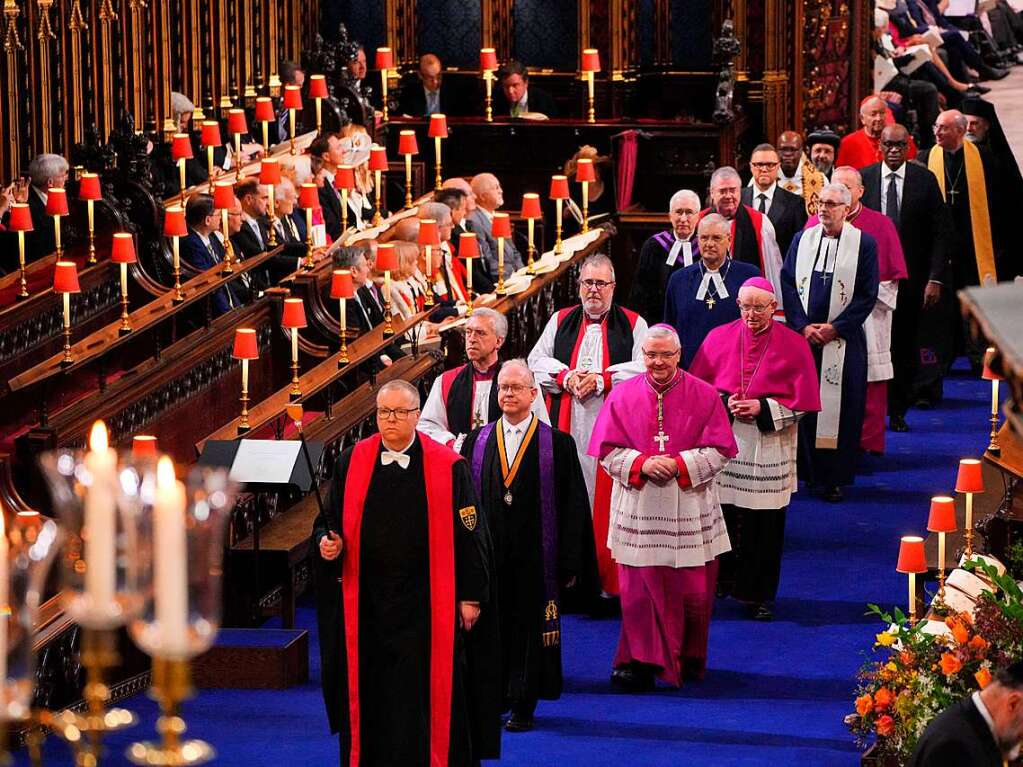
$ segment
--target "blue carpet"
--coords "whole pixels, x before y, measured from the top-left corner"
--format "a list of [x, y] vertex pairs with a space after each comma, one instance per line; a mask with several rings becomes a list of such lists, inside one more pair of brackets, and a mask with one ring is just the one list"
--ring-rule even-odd
[[[952, 489], [959, 457], [980, 454], [986, 444], [985, 410], [990, 400], [987, 385], [958, 368], [946, 382], [944, 403], [935, 410], [910, 412], [910, 434], [888, 434], [888, 455], [862, 458], [860, 477], [842, 505], [830, 505], [804, 494], [797, 495], [789, 512], [785, 557], [775, 622], [767, 624], [746, 621], [736, 603], [719, 600], [711, 630], [709, 668], [705, 681], [637, 697], [618, 694], [608, 686], [609, 665], [618, 638], [618, 622], [569, 617], [564, 624], [566, 694], [557, 702], [540, 702], [536, 732], [505, 735], [503, 765], [658, 765], [856, 765], [859, 755], [841, 720], [851, 709], [853, 681], [879, 625], [863, 614], [868, 600], [890, 605], [905, 601], [905, 580], [894, 571], [900, 535], [924, 532], [929, 496]], [[299, 615], [300, 626], [311, 629], [310, 683], [288, 691], [205, 691], [183, 710], [191, 733], [217, 746], [220, 765], [337, 765], [337, 741], [328, 734], [318, 686], [319, 666], [312, 609], [302, 608]], [[110, 738], [108, 764], [128, 764], [121, 756], [128, 742], [154, 734], [155, 704], [141, 695], [126, 703], [143, 718], [133, 730]], [[47, 745], [47, 765], [71, 764], [62, 745], [52, 742]]]

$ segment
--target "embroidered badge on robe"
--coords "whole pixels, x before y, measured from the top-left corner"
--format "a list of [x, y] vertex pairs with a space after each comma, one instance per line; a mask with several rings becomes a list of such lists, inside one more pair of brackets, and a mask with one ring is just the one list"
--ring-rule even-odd
[[468, 506], [459, 510], [459, 516], [464, 526], [470, 531], [474, 531], [477, 521], [477, 514], [475, 506]]

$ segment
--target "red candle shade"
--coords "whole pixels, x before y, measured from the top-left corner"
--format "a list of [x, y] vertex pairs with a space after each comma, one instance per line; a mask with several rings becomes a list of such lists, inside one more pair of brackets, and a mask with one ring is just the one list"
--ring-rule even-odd
[[439, 234], [436, 219], [419, 219], [419, 229], [417, 243], [421, 246], [439, 246]]
[[298, 204], [301, 209], [316, 209], [321, 208], [318, 193], [318, 189], [315, 183], [303, 183], [300, 187]]
[[459, 257], [464, 258], [476, 258], [480, 256], [477, 238], [475, 233], [468, 233], [464, 232], [460, 234], [458, 253]]
[[232, 356], [237, 359], [258, 359], [258, 348], [255, 329], [247, 328], [237, 328], [234, 341]]
[[79, 186], [79, 198], [86, 201], [90, 200], [95, 201], [102, 199], [102, 194], [99, 176], [95, 173], [86, 172], [81, 175]]
[[386, 172], [388, 169], [388, 164], [385, 147], [377, 145], [371, 145], [368, 169], [372, 171], [379, 171]]
[[307, 327], [306, 317], [303, 300], [300, 298], [285, 298], [282, 313], [282, 325], [287, 328], [302, 328]]
[[381, 70], [393, 68], [393, 53], [391, 48], [387, 47], [380, 47], [376, 49], [375, 64], [377, 70]]
[[283, 108], [290, 109], [301, 110], [303, 107], [301, 93], [301, 87], [297, 85], [284, 85]]
[[322, 74], [310, 75], [309, 82], [309, 98], [328, 98], [329, 94], [325, 78]]
[[429, 138], [448, 138], [448, 132], [446, 114], [434, 113], [431, 117], [429, 125], [428, 134]]
[[378, 246], [376, 257], [376, 270], [380, 272], [395, 271], [398, 269], [398, 262], [397, 253], [394, 245], [390, 243], [385, 243]]
[[62, 261], [58, 261], [55, 265], [53, 288], [55, 292], [62, 293], [80, 293], [80, 288], [76, 264], [74, 262]]
[[398, 153], [402, 155], [413, 155], [418, 154], [418, 149], [416, 135], [413, 130], [402, 130], [399, 134], [399, 138]]
[[215, 121], [203, 121], [201, 127], [201, 144], [205, 147], [218, 147], [222, 146], [222, 142], [219, 123]]
[[482, 48], [480, 51], [480, 69], [492, 71], [498, 69], [498, 62], [495, 49], [493, 48]]
[[278, 186], [281, 182], [281, 173], [279, 161], [273, 158], [265, 158], [261, 160], [261, 165], [259, 177], [260, 184]]
[[152, 435], [134, 435], [132, 445], [132, 456], [137, 459], [142, 458], [156, 457], [158, 453], [157, 438]]
[[597, 72], [601, 71], [598, 49], [583, 49], [582, 53], [581, 72]]
[[354, 167], [350, 165], [340, 165], [335, 173], [334, 180], [335, 188], [339, 190], [344, 189], [351, 191], [355, 188], [355, 182]]
[[332, 276], [330, 296], [333, 299], [349, 299], [354, 297], [354, 286], [351, 271], [346, 269], [341, 269], [332, 271]]
[[542, 212], [538, 193], [524, 193], [521, 212], [521, 218], [532, 219], [537, 219], [542, 217]]
[[175, 162], [184, 159], [189, 159], [193, 158], [191, 140], [189, 134], [178, 133], [173, 135], [171, 150], [172, 158]]
[[257, 97], [255, 104], [255, 120], [258, 122], [273, 122], [275, 119], [273, 105], [271, 98], [267, 97]]
[[980, 460], [976, 459], [961, 459], [959, 466], [955, 490], [958, 493], [982, 493], [985, 491], [982, 473], [982, 466]]
[[916, 536], [903, 536], [901, 540], [897, 567], [897, 571], [903, 573], [922, 573], [927, 571], [923, 538]]
[[991, 364], [997, 353], [996, 347], [988, 347], [984, 356], [982, 376], [983, 380], [1004, 380], [1005, 377], [993, 371]]
[[954, 503], [954, 499], [948, 496], [936, 496], [931, 499], [931, 503], [927, 526], [927, 530], [933, 532], [943, 532], [947, 533], [955, 531], [957, 527]]
[[69, 211], [67, 202], [66, 189], [54, 187], [47, 190], [46, 213], [51, 216], [64, 215], [68, 215]]
[[569, 194], [568, 181], [566, 176], [562, 175], [554, 175], [551, 179], [549, 197], [554, 200], [561, 199], [569, 199]]
[[592, 159], [586, 158], [581, 158], [577, 160], [576, 171], [576, 182], [596, 182], [596, 175]]
[[235, 195], [233, 185], [229, 182], [217, 182], [214, 187], [214, 193], [213, 195], [214, 205], [217, 210], [225, 210], [234, 207]]
[[27, 203], [13, 203], [10, 208], [10, 214], [8, 222], [8, 228], [12, 231], [18, 231], [29, 232], [34, 230], [30, 209]]
[[248, 127], [244, 110], [242, 109], [230, 109], [228, 115], [228, 132], [232, 134], [243, 134], [248, 132]]
[[113, 235], [111, 258], [111, 262], [128, 264], [137, 262], [134, 244], [133, 236], [129, 233], [120, 232]]
[[492, 226], [492, 235], [496, 238], [510, 238], [512, 234], [511, 220], [509, 214], [501, 212], [495, 212], [493, 217]]
[[188, 235], [188, 231], [185, 219], [185, 212], [180, 206], [172, 206], [165, 209], [164, 232], [164, 236], [169, 237], [184, 237]]

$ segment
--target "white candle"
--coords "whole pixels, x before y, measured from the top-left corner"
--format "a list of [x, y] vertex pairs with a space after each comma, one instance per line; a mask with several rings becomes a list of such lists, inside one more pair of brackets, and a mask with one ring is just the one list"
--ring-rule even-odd
[[999, 387], [999, 381], [996, 379], [992, 381], [992, 398], [991, 411], [992, 415], [997, 417], [998, 413]]
[[428, 244], [425, 247], [425, 257], [426, 275], [429, 279], [432, 275], [432, 246]]
[[441, 165], [441, 142], [442, 140], [440, 136], [435, 136], [435, 150], [436, 166], [439, 172]]
[[[289, 109], [289, 121], [290, 137], [293, 143], [296, 133], [296, 109]], [[295, 153], [294, 151], [291, 153]]]
[[940, 570], [943, 570], [945, 565], [945, 532], [939, 532], [938, 543], [938, 565]]
[[292, 328], [292, 359], [293, 363], [297, 363], [298, 359], [298, 352], [299, 348], [298, 343], [298, 328]]
[[96, 421], [90, 435], [90, 449], [85, 458], [85, 464], [92, 478], [92, 483], [85, 497], [83, 527], [85, 570], [85, 591], [91, 603], [91, 611], [100, 615], [109, 615], [113, 610], [116, 588], [116, 484], [117, 454], [115, 449], [108, 447], [108, 432], [102, 421]]
[[498, 273], [499, 279], [503, 278], [504, 264], [504, 237], [497, 237], [498, 251]]
[[175, 272], [178, 272], [180, 268], [180, 258], [179, 237], [175, 235], [172, 239], [173, 263], [173, 268]]
[[533, 251], [534, 247], [534, 219], [532, 218], [527, 219], [528, 241], [529, 251]]
[[87, 203], [88, 228], [90, 233], [94, 233], [94, 201], [90, 199]]
[[468, 257], [466, 260], [467, 264], [467, 290], [469, 294], [467, 297], [471, 302], [472, 294], [472, 289], [473, 285], [472, 280], [472, 257]]
[[64, 326], [65, 328], [69, 328], [71, 323], [70, 316], [70, 292], [63, 292], [63, 304]]
[[317, 131], [318, 133], [322, 131], [322, 98], [315, 98], [316, 119]]
[[120, 263], [121, 293], [123, 298], [127, 298], [128, 292], [127, 267], [127, 263]]
[[187, 650], [188, 598], [187, 537], [185, 523], [186, 491], [184, 485], [175, 478], [173, 462], [165, 455], [160, 459], [157, 469], [157, 491], [153, 514], [154, 538], [154, 582], [155, 616], [163, 651], [159, 654], [164, 657], [182, 657]]
[[55, 239], [55, 247], [56, 251], [60, 251], [62, 246], [61, 242], [60, 215], [54, 215]]
[[587, 72], [588, 90], [588, 96], [591, 101], [594, 97], [594, 76], [595, 76], [593, 72]]
[[389, 303], [391, 290], [390, 270], [385, 270], [384, 275], [385, 280], [384, 295], [385, 304]]
[[214, 147], [210, 145], [207, 149], [208, 189], [208, 193], [212, 195], [213, 193], [214, 175], [213, 171], [214, 155]]
[[973, 529], [973, 493], [968, 492], [966, 495], [966, 504], [965, 525], [965, 529], [968, 531]]
[[342, 296], [339, 300], [339, 319], [341, 336], [343, 338], [346, 332], [346, 299]]
[[248, 389], [248, 359], [242, 358], [242, 387], [243, 393], [247, 393]]
[[348, 197], [348, 189], [343, 187], [340, 191], [341, 195], [341, 207], [343, 219], [345, 224], [347, 225]]
[[178, 161], [179, 176], [180, 188], [183, 192], [186, 187], [186, 178], [185, 159], [181, 157]]
[[915, 573], [911, 572], [908, 575], [908, 605], [910, 614], [915, 616], [915, 602], [916, 594]]

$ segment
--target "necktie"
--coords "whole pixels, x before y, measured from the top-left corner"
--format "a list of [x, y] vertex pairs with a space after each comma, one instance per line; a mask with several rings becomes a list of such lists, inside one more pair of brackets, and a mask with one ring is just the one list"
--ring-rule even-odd
[[254, 220], [249, 222], [250, 226], [253, 231], [257, 241], [260, 247], [263, 248], [264, 246], [263, 240], [258, 223]]
[[757, 210], [762, 213], [766, 213], [766, 204], [767, 196], [763, 193], [759, 193], [758, 198]]
[[404, 453], [393, 451], [385, 450], [381, 452], [381, 465], [386, 466], [395, 463], [403, 470], [408, 467], [411, 457]]
[[889, 182], [886, 194], [886, 214], [893, 222], [897, 227], [899, 223], [900, 214], [897, 184], [897, 176], [894, 172], [889, 175]]

